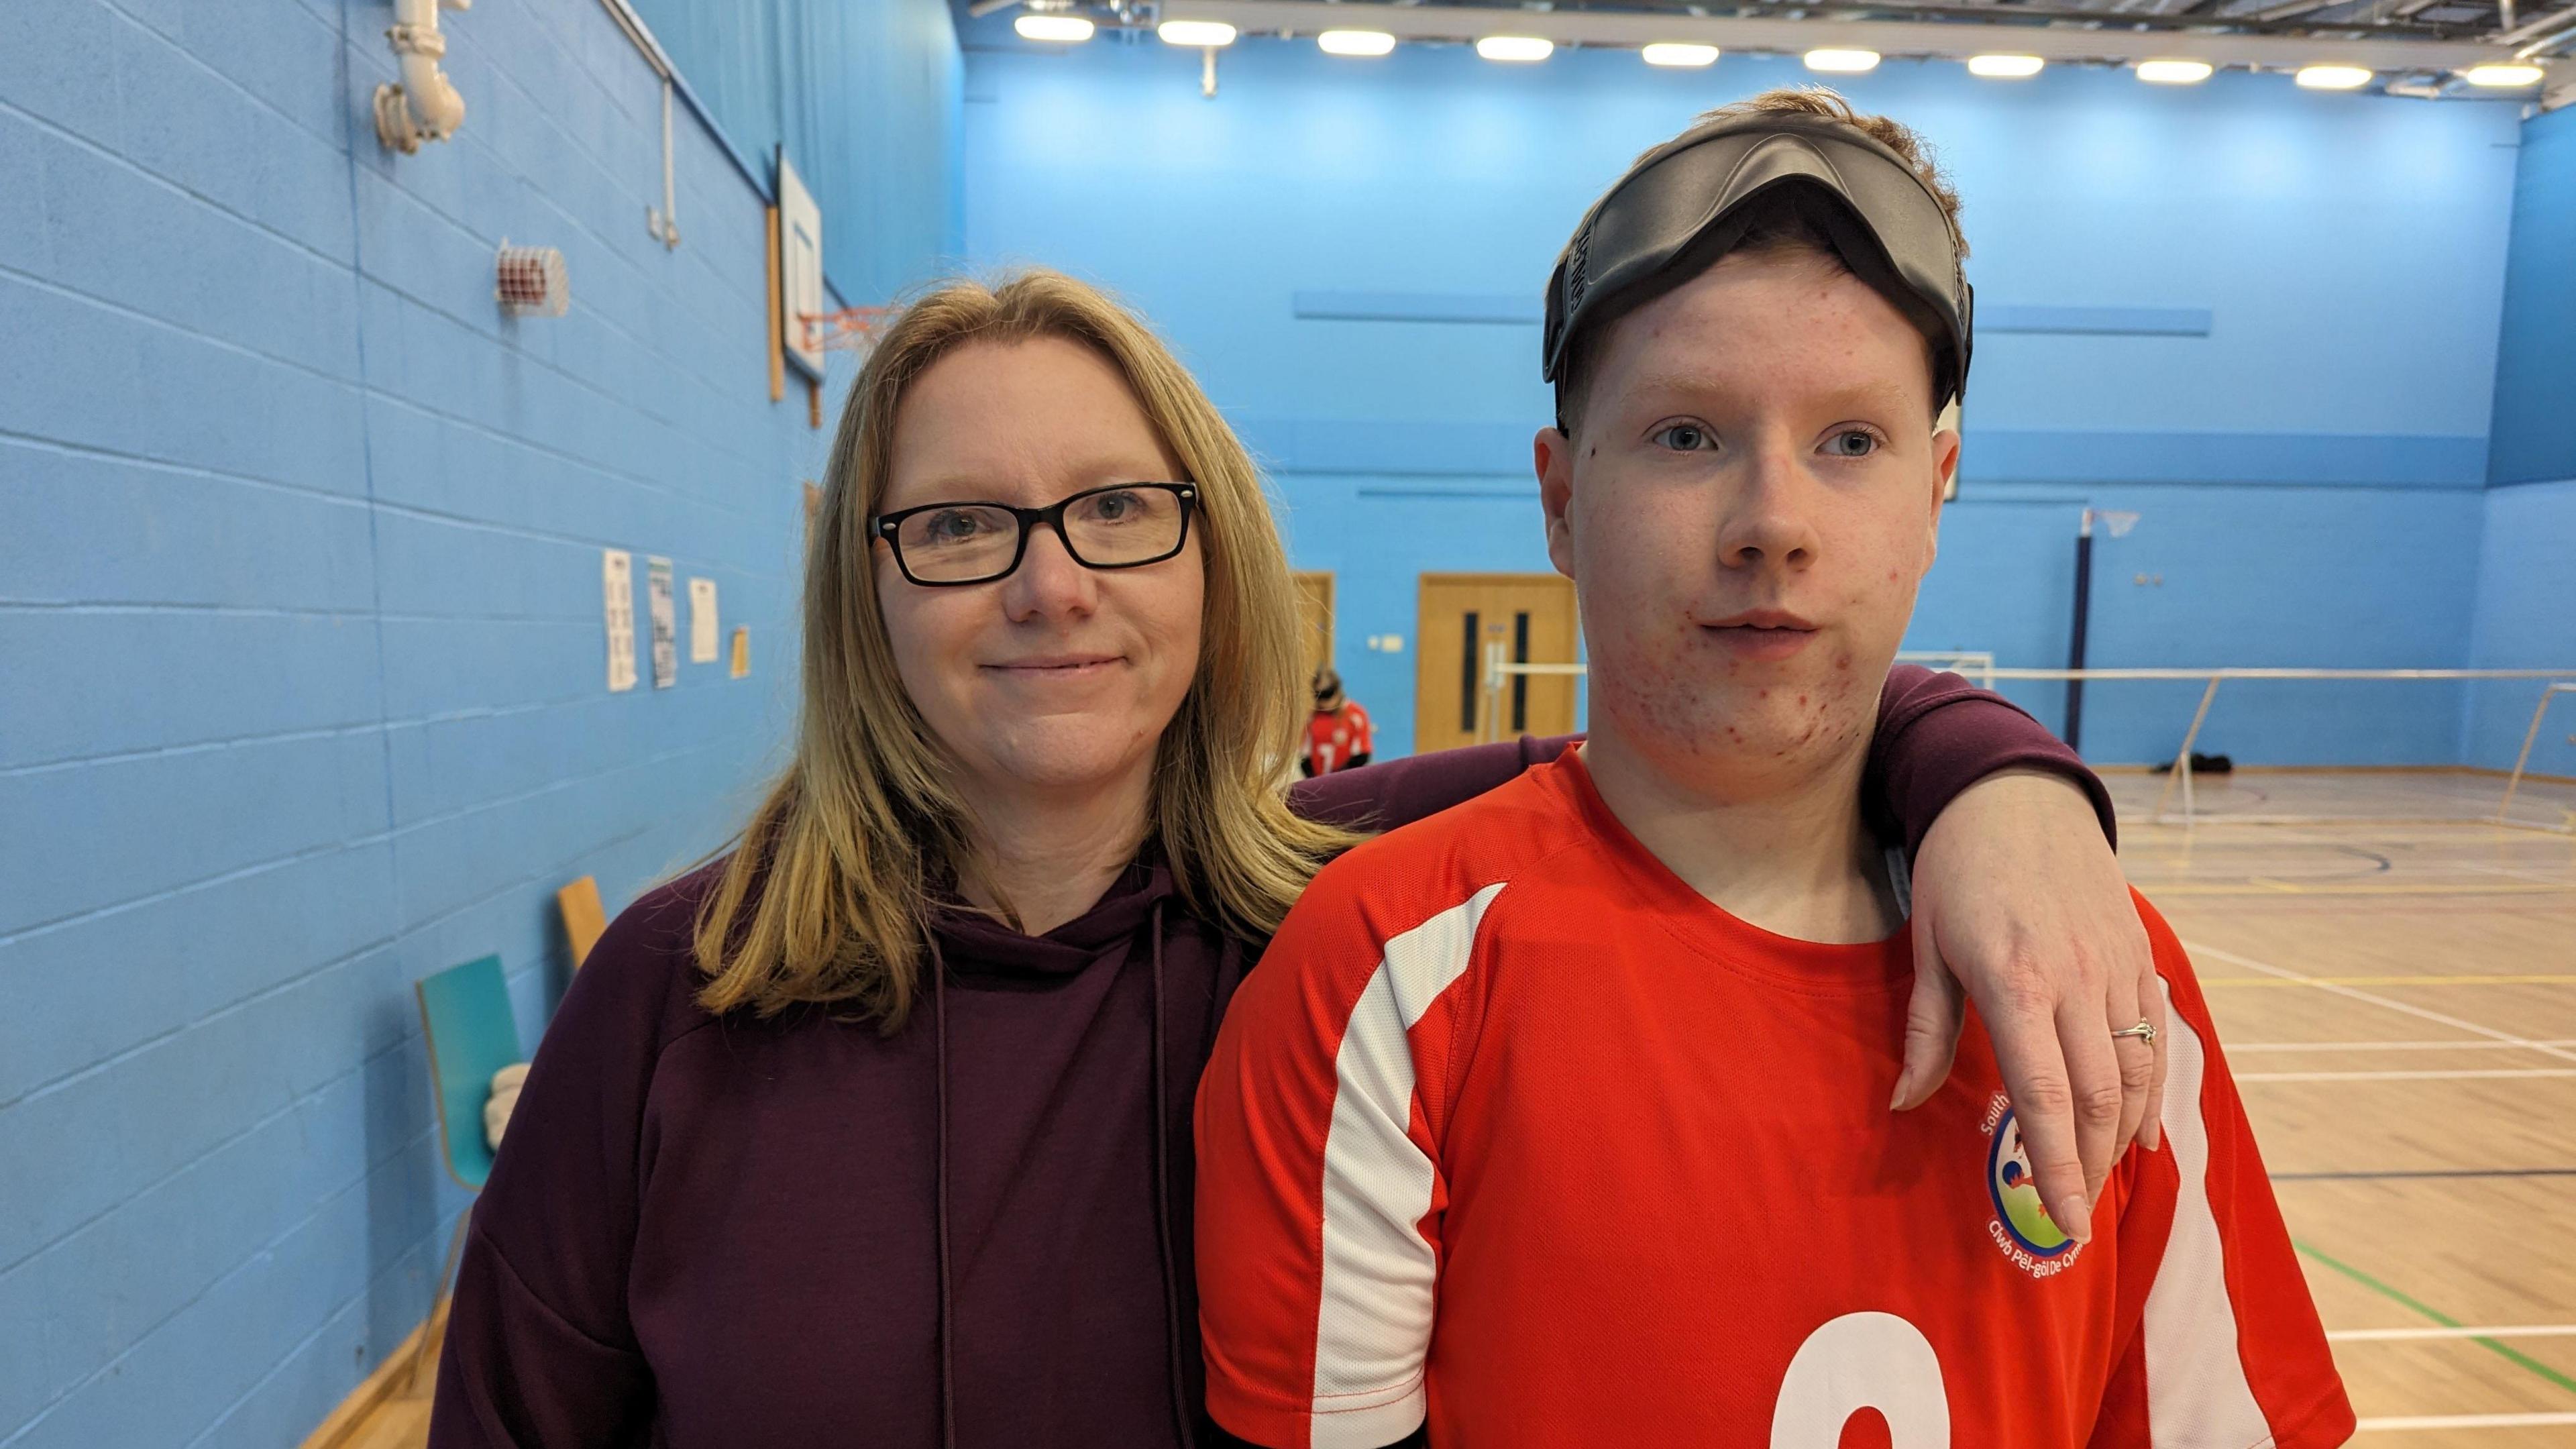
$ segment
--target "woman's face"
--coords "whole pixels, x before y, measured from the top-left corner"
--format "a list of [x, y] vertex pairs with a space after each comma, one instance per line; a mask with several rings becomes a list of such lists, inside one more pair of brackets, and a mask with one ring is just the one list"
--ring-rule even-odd
[[[1204, 581], [1200, 520], [1192, 520], [1185, 549], [1165, 561], [1118, 570], [1093, 570], [1074, 561], [1054, 529], [1033, 526], [1018, 569], [998, 581], [929, 588], [907, 581], [882, 538], [874, 541], [877, 591], [900, 676], [916, 707], [967, 773], [972, 795], [1086, 794], [1147, 778], [1158, 740], [1189, 690], [1200, 650]], [[944, 356], [909, 385], [894, 424], [890, 476], [877, 513], [947, 502], [999, 502], [1033, 509], [1108, 483], [1187, 481], [1115, 367], [1087, 346], [1057, 337], [967, 345]]]

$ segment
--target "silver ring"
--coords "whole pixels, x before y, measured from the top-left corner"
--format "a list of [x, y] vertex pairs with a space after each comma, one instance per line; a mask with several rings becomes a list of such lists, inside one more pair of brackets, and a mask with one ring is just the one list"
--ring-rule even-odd
[[2111, 1031], [2110, 1035], [2115, 1039], [2133, 1037], [2137, 1038], [2150, 1047], [2154, 1046], [2158, 1033], [2153, 1024], [2146, 1020], [2142, 1020], [2133, 1027]]

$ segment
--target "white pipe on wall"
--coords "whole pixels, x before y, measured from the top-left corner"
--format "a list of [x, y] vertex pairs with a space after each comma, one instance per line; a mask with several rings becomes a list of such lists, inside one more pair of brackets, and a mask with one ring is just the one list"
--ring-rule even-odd
[[667, 75], [662, 80], [662, 104], [661, 127], [663, 204], [659, 210], [648, 207], [648, 233], [665, 245], [666, 249], [676, 249], [680, 240], [676, 222], [676, 199], [673, 142], [674, 81]]
[[375, 94], [375, 113], [380, 140], [386, 147], [409, 154], [417, 151], [422, 142], [447, 139], [462, 125], [466, 103], [439, 65], [447, 45], [437, 26], [439, 9], [469, 9], [472, 0], [394, 0], [395, 23], [387, 34], [401, 70], [403, 83], [380, 85]]

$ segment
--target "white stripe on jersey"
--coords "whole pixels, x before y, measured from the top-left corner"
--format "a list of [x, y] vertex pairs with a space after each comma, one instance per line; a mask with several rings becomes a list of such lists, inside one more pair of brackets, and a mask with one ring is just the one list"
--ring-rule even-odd
[[1430, 1207], [1436, 1168], [1407, 1135], [1417, 1080], [1407, 1033], [1466, 969], [1479, 922], [1505, 884], [1497, 883], [1386, 943], [1384, 956], [1348, 1021], [1336, 1059], [1337, 1087], [1324, 1156], [1322, 1207], [1322, 1277], [1317, 1327], [1311, 1443], [1319, 1449], [1371, 1449], [1402, 1437], [1421, 1423], [1428, 1408], [1423, 1369], [1435, 1313], [1436, 1254], [1416, 1228]]
[[2158, 981], [2166, 996], [2169, 1041], [2162, 1127], [2181, 1180], [2167, 1244], [2143, 1311], [2150, 1443], [2158, 1449], [2269, 1445], [2272, 1431], [2248, 1383], [2238, 1346], [2239, 1324], [2227, 1285], [2222, 1237], [2213, 1215], [2208, 1194], [2209, 1136], [2202, 1095], [2207, 1062], [2204, 1045], [2184, 1016], [2172, 1006], [2170, 987]]

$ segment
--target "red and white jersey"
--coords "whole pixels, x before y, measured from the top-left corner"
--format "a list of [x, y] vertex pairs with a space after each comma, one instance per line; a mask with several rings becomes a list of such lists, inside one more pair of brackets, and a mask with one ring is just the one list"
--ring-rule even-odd
[[1372, 751], [1372, 728], [1366, 710], [1354, 701], [1346, 701], [1340, 708], [1330, 711], [1318, 710], [1311, 714], [1307, 732], [1308, 775], [1321, 776], [1349, 766], [1354, 757], [1368, 756]]
[[1667, 1444], [1891, 1449], [2310, 1449], [2344, 1442], [2354, 1422], [2189, 965], [2169, 927], [2140, 900], [2171, 1008], [2164, 1151], [2129, 1151], [2104, 1190], [2090, 1244], [2070, 1243], [2042, 1211], [1984, 1033], [1972, 1023], [1949, 1082], [1920, 1110], [1891, 1112], [1912, 964], [1908, 935], [1847, 947], [1785, 939], [1735, 919], [1689, 889], [1616, 822], [1571, 752], [1485, 797], [1356, 848], [1320, 875], [1231, 1005], [1198, 1099], [1197, 1251], [1210, 1411], [1230, 1431], [1269, 1446], [1385, 1446], [1428, 1419], [1435, 1446]]

